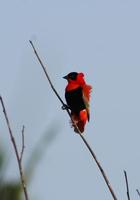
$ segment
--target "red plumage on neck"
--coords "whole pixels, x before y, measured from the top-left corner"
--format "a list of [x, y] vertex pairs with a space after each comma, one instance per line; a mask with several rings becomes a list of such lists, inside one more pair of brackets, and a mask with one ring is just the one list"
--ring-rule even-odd
[[79, 73], [77, 76], [77, 78], [78, 79], [74, 80], [69, 79], [68, 81], [68, 84], [66, 88], [66, 91], [70, 91], [78, 88], [79, 87], [84, 87], [84, 85], [86, 85], [84, 78], [84, 74], [83, 73]]

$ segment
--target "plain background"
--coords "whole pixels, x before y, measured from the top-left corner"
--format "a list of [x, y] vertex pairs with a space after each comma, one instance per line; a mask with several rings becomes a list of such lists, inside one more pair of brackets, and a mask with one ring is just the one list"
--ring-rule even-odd
[[[13, 131], [20, 149], [21, 139], [21, 128], [24, 123], [25, 127], [25, 135], [26, 147], [24, 155], [24, 166], [26, 166], [29, 158], [34, 148], [38, 143], [45, 132], [54, 131], [56, 135], [50, 145], [46, 145], [43, 149], [41, 158], [36, 162], [36, 169], [28, 186], [29, 190], [30, 199], [55, 200], [62, 199], [72, 200], [99, 199], [108, 200], [112, 198], [95, 163], [78, 135], [74, 134], [73, 129], [70, 128], [69, 119], [66, 113], [61, 110], [61, 104], [53, 93], [35, 56], [29, 43], [29, 39], [33, 41], [42, 59], [45, 64], [55, 86], [60, 95], [64, 100], [64, 91], [66, 84], [62, 77], [72, 71], [84, 72], [87, 82], [93, 86], [91, 102], [91, 117], [90, 122], [86, 127], [85, 136], [93, 149], [107, 174], [112, 185], [119, 199], [126, 199], [126, 191], [123, 170], [126, 169], [128, 175], [132, 199], [139, 199], [135, 190], [140, 187], [140, 177], [139, 173], [140, 165], [140, 153], [139, 149], [140, 137], [140, 121], [139, 123], [140, 109], [139, 105], [140, 99], [139, 87], [140, 83], [140, 27], [139, 23], [140, 19], [140, 0], [105, 0], [91, 1], [73, 0], [69, 1], [59, 0], [15, 0], [11, 1], [5, 0], [0, 0], [0, 93], [3, 97], [6, 106]], [[6, 178], [12, 180], [18, 178], [18, 172], [17, 165], [2, 112], [0, 108], [0, 144], [6, 151], [8, 158], [8, 166], [6, 172]], [[42, 145], [40, 142], [40, 149]]]

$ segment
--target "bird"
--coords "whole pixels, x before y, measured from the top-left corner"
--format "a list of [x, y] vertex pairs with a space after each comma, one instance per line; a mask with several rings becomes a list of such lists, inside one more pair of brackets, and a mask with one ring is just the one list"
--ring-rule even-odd
[[[68, 83], [67, 84], [65, 90], [65, 97], [67, 105], [67, 109], [70, 109], [71, 113], [72, 123], [72, 127], [74, 128], [74, 132], [79, 133], [83, 133], [85, 129], [86, 122], [89, 121], [90, 117], [89, 106], [90, 96], [92, 88], [92, 86], [85, 83], [84, 75], [81, 71], [80, 73], [76, 72], [71, 72], [62, 78], [66, 79]], [[78, 126], [78, 130], [77, 128]]]

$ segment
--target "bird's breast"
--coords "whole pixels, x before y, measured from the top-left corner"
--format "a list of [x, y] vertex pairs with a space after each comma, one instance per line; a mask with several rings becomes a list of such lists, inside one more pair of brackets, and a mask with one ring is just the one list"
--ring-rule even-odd
[[80, 87], [79, 87], [73, 90], [67, 91], [65, 92], [65, 96], [67, 103], [73, 112], [77, 113], [78, 115], [80, 111], [86, 108], [85, 105], [83, 98], [82, 88]]

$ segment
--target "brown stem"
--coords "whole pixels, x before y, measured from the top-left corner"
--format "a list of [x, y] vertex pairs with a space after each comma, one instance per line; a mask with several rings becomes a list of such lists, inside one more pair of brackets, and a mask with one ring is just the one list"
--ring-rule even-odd
[[41, 65], [46, 76], [52, 89], [62, 104], [62, 105], [66, 105], [64, 103], [55, 89], [52, 83], [46, 70], [37, 52], [32, 42], [32, 41], [29, 40], [30, 43], [33, 49], [36, 56], [37, 56], [38, 60]]
[[[71, 114], [68, 108], [66, 108], [66, 110], [68, 114], [71, 119], [73, 124], [74, 124], [75, 128], [77, 129], [80, 136], [83, 141], [91, 154], [97, 165], [104, 179], [111, 194], [114, 200], [117, 200], [117, 198], [109, 181], [102, 167], [101, 166], [101, 165], [97, 159], [97, 158], [95, 154], [88, 143], [84, 137], [81, 133], [80, 131], [74, 122], [71, 116]], [[36, 50], [32, 41], [29, 41], [33, 49], [35, 54], [38, 59], [38, 60], [42, 67], [47, 79], [48, 79], [49, 82], [52, 89], [64, 107], [65, 105], [65, 104], [59, 95], [54, 87], [48, 74], [46, 69], [39, 56]]]
[[126, 183], [127, 195], [128, 200], [130, 200], [129, 187], [128, 183], [127, 174], [125, 170], [124, 171], [125, 179]]
[[22, 160], [25, 147], [24, 134], [24, 132], [25, 128], [23, 124], [22, 131], [22, 147], [20, 155], [20, 161], [22, 164]]
[[15, 139], [13, 135], [12, 131], [8, 117], [4, 104], [2, 97], [0, 95], [1, 106], [2, 104], [3, 111], [5, 118], [6, 122], [9, 132], [9, 133], [11, 140], [15, 153], [17, 160], [19, 169], [21, 182], [21, 186], [22, 186], [25, 198], [25, 200], [29, 200], [26, 186], [23, 173], [22, 164], [21, 165], [22, 155], [20, 160], [20, 158], [17, 147]]

